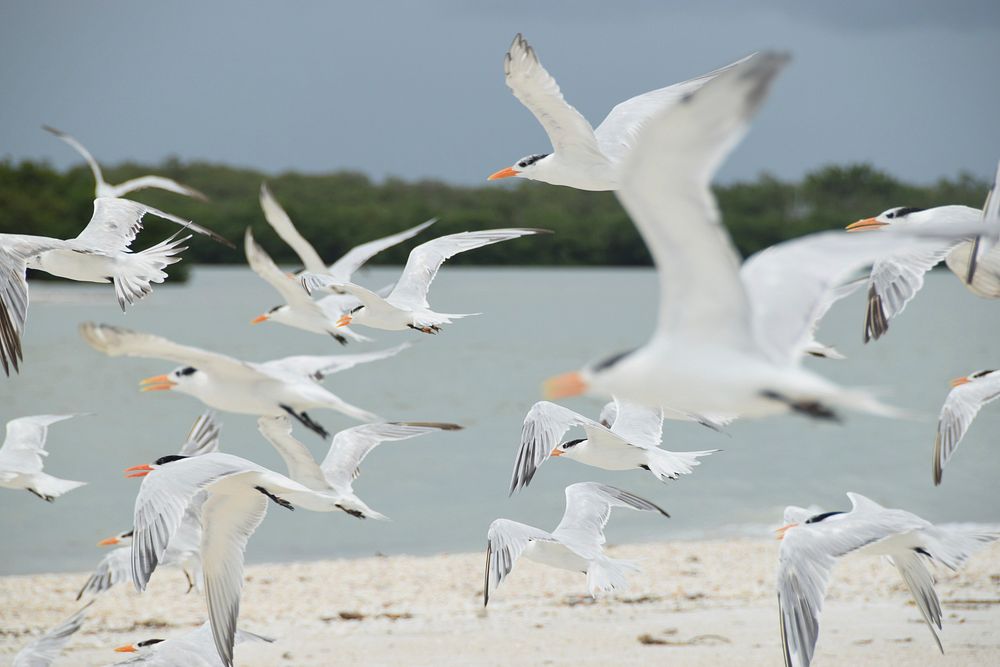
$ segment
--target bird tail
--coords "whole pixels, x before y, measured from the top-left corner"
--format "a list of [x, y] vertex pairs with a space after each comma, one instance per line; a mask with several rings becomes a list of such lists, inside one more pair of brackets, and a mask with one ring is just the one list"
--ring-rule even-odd
[[29, 490], [44, 498], [45, 500], [50, 501], [68, 492], [86, 484], [86, 482], [82, 482], [62, 479], [43, 473], [39, 473], [34, 476]]
[[372, 509], [368, 506], [356, 496], [352, 494], [353, 495], [340, 497], [337, 502], [337, 507], [357, 518], [362, 519], [389, 520], [386, 516]]
[[180, 244], [190, 239], [190, 235], [181, 237], [183, 229], [163, 241], [138, 253], [124, 255], [114, 273], [113, 278], [117, 301], [124, 312], [127, 305], [131, 305], [151, 292], [150, 283], [162, 283], [167, 276], [164, 268], [181, 260], [179, 254], [188, 248]]
[[924, 531], [925, 543], [925, 549], [933, 559], [943, 564], [951, 570], [956, 570], [963, 566], [966, 560], [977, 551], [988, 544], [1000, 539], [1000, 533], [987, 531], [977, 528], [932, 526]]
[[684, 452], [674, 452], [657, 448], [648, 450], [647, 465], [652, 473], [661, 481], [666, 481], [670, 479], [676, 479], [683, 474], [691, 474], [693, 467], [700, 464], [699, 458], [721, 451], [717, 449], [711, 450]]
[[640, 572], [638, 565], [631, 561], [603, 557], [591, 562], [587, 571], [587, 582], [590, 595], [596, 598], [602, 593], [607, 593], [626, 589], [628, 584], [627, 577], [627, 572]]

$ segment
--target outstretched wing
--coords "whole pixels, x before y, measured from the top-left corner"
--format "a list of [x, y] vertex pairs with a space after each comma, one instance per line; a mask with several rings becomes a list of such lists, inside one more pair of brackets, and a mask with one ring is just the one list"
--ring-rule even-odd
[[153, 175], [145, 175], [140, 177], [134, 178], [110, 187], [115, 197], [121, 197], [131, 192], [143, 189], [153, 188], [172, 192], [204, 201], [208, 201], [208, 197], [203, 193], [189, 186], [184, 185], [170, 178]]
[[940, 412], [934, 450], [934, 481], [936, 486], [941, 483], [943, 469], [954, 453], [975, 417], [984, 405], [1000, 397], [1000, 374], [993, 373], [960, 385], [949, 392]]
[[609, 519], [612, 507], [623, 507], [641, 511], [655, 511], [669, 518], [669, 514], [656, 505], [636, 495], [612, 486], [591, 482], [582, 482], [565, 487], [566, 509], [563, 517], [556, 529], [552, 532], [552, 536], [584, 557], [591, 558], [600, 555], [605, 539], [603, 531]]
[[77, 595], [77, 601], [85, 594], [96, 595], [105, 591], [120, 583], [131, 579], [131, 546], [123, 546], [112, 550], [104, 556]]
[[3, 462], [3, 468], [27, 474], [38, 473], [43, 470], [43, 457], [48, 455], [45, 449], [48, 427], [52, 424], [77, 416], [77, 414], [68, 414], [64, 415], [39, 415], [23, 417], [11, 420], [6, 424], [6, 437], [0, 451], [0, 458]]
[[93, 602], [91, 601], [61, 624], [53, 628], [41, 637], [27, 645], [15, 655], [11, 667], [47, 667], [57, 658], [70, 637], [80, 629], [86, 617], [87, 610]]
[[305, 313], [310, 313], [320, 319], [324, 319], [325, 315], [321, 308], [310, 296], [298, 280], [288, 275], [277, 266], [269, 255], [254, 239], [250, 227], [245, 230], [244, 246], [246, 258], [251, 269], [261, 278], [275, 289], [290, 307]]
[[279, 376], [309, 377], [319, 381], [332, 374], [347, 370], [358, 365], [392, 357], [412, 345], [408, 343], [404, 343], [394, 347], [368, 353], [318, 356], [310, 355], [302, 355], [289, 357], [256, 364], [253, 365], [262, 371]]
[[232, 247], [232, 243], [210, 230], [192, 222], [143, 204], [126, 199], [101, 197], [94, 200], [94, 209], [91, 219], [75, 240], [87, 247], [106, 252], [125, 251], [142, 229], [142, 219], [148, 213], [177, 224], [192, 231], [209, 237], [216, 241]]
[[434, 218], [401, 232], [370, 241], [354, 247], [328, 267], [327, 271], [335, 281], [344, 283], [351, 282], [352, 275], [356, 271], [370, 259], [377, 254], [384, 250], [411, 238], [435, 223], [438, 219]]
[[267, 185], [262, 183], [260, 191], [260, 204], [266, 220], [279, 236], [283, 240], [296, 252], [308, 272], [326, 273], [326, 266], [313, 246], [301, 235], [288, 215], [273, 196]]
[[484, 589], [484, 607], [488, 604], [490, 595], [502, 582], [511, 571], [516, 561], [532, 540], [552, 542], [558, 541], [551, 534], [528, 525], [504, 519], [497, 519], [491, 523], [488, 533]]
[[292, 435], [292, 426], [286, 417], [265, 417], [258, 418], [258, 428], [261, 433], [275, 448], [286, 464], [290, 478], [311, 489], [319, 491], [328, 490], [329, 486], [319, 466], [307, 448]]
[[634, 446], [646, 449], [657, 448], [662, 440], [663, 414], [662, 410], [658, 408], [650, 408], [626, 401], [622, 401], [615, 397], [611, 403], [607, 404], [601, 414], [600, 420], [603, 425], [606, 421], [606, 416], [610, 431]]
[[219, 439], [222, 425], [217, 421], [217, 414], [211, 410], [205, 410], [195, 421], [186, 439], [179, 452], [180, 456], [196, 456], [217, 451], [219, 446]]
[[94, 189], [99, 189], [100, 184], [105, 184], [101, 168], [95, 159], [81, 143], [72, 136], [62, 131], [47, 125], [43, 125], [42, 128], [62, 140], [73, 148], [84, 158], [92, 172], [98, 187]]

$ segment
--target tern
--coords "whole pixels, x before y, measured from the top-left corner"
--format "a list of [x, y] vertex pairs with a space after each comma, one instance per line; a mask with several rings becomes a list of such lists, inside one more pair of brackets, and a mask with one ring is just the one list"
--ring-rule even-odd
[[293, 356], [260, 363], [242, 361], [226, 355], [176, 343], [162, 337], [103, 324], [85, 323], [80, 326], [80, 332], [85, 341], [97, 350], [111, 356], [130, 356], [174, 361], [183, 365], [168, 373], [141, 380], [142, 391], [172, 390], [194, 396], [210, 407], [223, 411], [260, 416], [291, 416], [322, 437], [327, 438], [329, 433], [305, 412], [311, 408], [323, 408], [335, 410], [360, 421], [378, 421], [378, 417], [339, 398], [318, 383], [327, 376], [366, 363], [394, 356], [409, 345], [404, 344], [381, 351], [357, 355]]
[[[644, 407], [615, 399], [604, 407], [597, 422], [562, 406], [545, 401], [535, 403], [525, 418], [509, 491], [510, 495], [529, 484], [539, 466], [551, 457], [563, 457], [606, 470], [646, 469], [663, 482], [692, 472], [693, 467], [700, 464], [699, 458], [720, 451], [675, 452], [661, 449], [663, 421], [663, 410]], [[583, 427], [587, 437], [558, 442], [572, 427]]]
[[61, 479], [43, 472], [43, 458], [49, 454], [45, 449], [48, 427], [53, 424], [80, 415], [75, 414], [41, 415], [22, 417], [8, 421], [6, 427], [6, 437], [0, 449], [0, 487], [15, 489], [23, 489], [48, 502], [52, 502], [56, 498], [87, 483], [83, 482]]
[[743, 62], [746, 58], [728, 66], [696, 78], [636, 96], [616, 105], [596, 129], [573, 107], [566, 102], [555, 79], [541, 65], [533, 49], [519, 33], [504, 58], [504, 70], [506, 82], [516, 98], [534, 115], [547, 134], [555, 152], [527, 155], [510, 167], [492, 173], [487, 180], [518, 177], [585, 190], [602, 191], [618, 189], [621, 179], [621, 165], [626, 155], [636, 144], [639, 130], [651, 117], [675, 104], [720, 74]]
[[70, 638], [74, 634], [81, 628], [86, 616], [87, 609], [92, 603], [91, 601], [61, 624], [53, 628], [21, 649], [14, 657], [10, 667], [47, 667], [58, 658], [62, 650]]
[[853, 508], [848, 512], [827, 512], [811, 515], [811, 511], [792, 506], [785, 510], [786, 525], [776, 531], [782, 543], [779, 554], [778, 595], [781, 634], [786, 667], [809, 667], [819, 634], [819, 619], [831, 572], [837, 558], [853, 552], [885, 556], [897, 569], [942, 653], [943, 648], [935, 630], [942, 628], [942, 615], [932, 576], [922, 559], [956, 570], [978, 549], [998, 538], [1000, 534], [979, 533], [961, 529], [938, 527], [907, 511], [886, 508], [857, 493], [847, 493]]
[[[135, 665], [147, 664], [153, 667], [221, 667], [222, 663], [213, 643], [211, 625], [206, 622], [197, 628], [180, 636], [169, 639], [149, 639], [116, 647], [115, 652], [136, 654], [130, 658], [114, 664], [119, 665]], [[274, 643], [273, 639], [242, 630], [236, 630], [234, 641], [236, 646], [244, 642], [259, 642]]]
[[290, 478], [315, 491], [333, 498], [338, 508], [357, 518], [387, 519], [384, 515], [371, 509], [353, 491], [353, 482], [360, 474], [360, 465], [366, 456], [381, 442], [403, 440], [434, 432], [460, 430], [461, 426], [448, 423], [414, 422], [396, 422], [365, 424], [338, 432], [333, 438], [328, 452], [321, 465], [317, 463], [307, 448], [293, 436], [290, 422], [284, 417], [260, 417], [258, 427], [263, 436], [275, 447], [286, 464]]
[[152, 175], [141, 176], [116, 185], [109, 184], [104, 179], [102, 171], [98, 163], [84, 146], [72, 136], [55, 128], [42, 125], [43, 129], [54, 135], [72, 147], [84, 158], [93, 174], [96, 182], [95, 197], [121, 197], [130, 192], [147, 188], [154, 188], [172, 192], [205, 201], [208, 199], [204, 194], [193, 188], [181, 184], [169, 178]]
[[1000, 397], [1000, 372], [993, 370], [981, 370], [964, 377], [960, 377], [951, 381], [952, 389], [949, 393], [940, 411], [934, 449], [933, 473], [935, 485], [939, 485], [942, 479], [943, 469], [954, 453], [974, 419], [982, 407]]
[[531, 560], [553, 567], [586, 574], [589, 593], [595, 598], [601, 593], [623, 589], [627, 585], [626, 572], [640, 570], [633, 562], [607, 557], [604, 553], [605, 536], [603, 532], [613, 507], [624, 507], [637, 510], [658, 512], [664, 516], [670, 517], [665, 511], [652, 503], [626, 491], [607, 485], [591, 482], [570, 484], [565, 490], [566, 510], [558, 526], [551, 533], [525, 524], [505, 519], [496, 519], [489, 527], [484, 590], [484, 606], [488, 604], [490, 596], [511, 571], [517, 559], [522, 555]]
[[354, 323], [368, 327], [393, 331], [411, 329], [429, 334], [436, 334], [444, 324], [451, 324], [452, 320], [467, 317], [472, 314], [446, 314], [432, 311], [426, 298], [430, 285], [444, 262], [458, 253], [525, 236], [552, 232], [548, 230], [511, 228], [463, 232], [439, 237], [415, 247], [410, 253], [400, 278], [386, 298], [363, 287], [350, 283], [341, 283], [327, 276], [305, 273], [300, 280], [309, 292], [325, 286], [356, 296], [362, 303], [340, 318], [336, 324], [341, 327]]

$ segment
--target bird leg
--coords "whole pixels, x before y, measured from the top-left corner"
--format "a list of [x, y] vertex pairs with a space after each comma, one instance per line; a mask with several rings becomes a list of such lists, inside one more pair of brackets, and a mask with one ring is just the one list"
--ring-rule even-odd
[[255, 486], [254, 488], [272, 500], [277, 504], [291, 511], [294, 511], [294, 506], [288, 501], [273, 494], [261, 486]]
[[338, 504], [335, 506], [343, 511], [356, 518], [365, 519], [366, 517], [361, 511], [354, 509], [348, 509], [342, 505]]
[[188, 573], [186, 569], [182, 568], [182, 571], [186, 579], [188, 584], [188, 588], [185, 594], [189, 594], [194, 587], [194, 581], [190, 574]]
[[348, 341], [346, 337], [340, 334], [332, 332], [328, 332], [334, 339], [342, 345], [347, 345]]
[[34, 489], [29, 487], [26, 490], [38, 497], [50, 503], [54, 502], [54, 497], [49, 495], [44, 495], [40, 493]]
[[764, 391], [761, 395], [766, 398], [779, 401], [788, 406], [792, 411], [811, 418], [837, 422], [841, 421], [839, 415], [830, 408], [816, 401], [795, 401], [788, 398], [777, 392], [771, 391]]
[[289, 406], [282, 404], [280, 407], [305, 426], [325, 439], [329, 437], [329, 433], [323, 426], [311, 419], [305, 412], [297, 413]]
[[419, 327], [412, 324], [408, 324], [407, 326], [412, 329], [428, 334], [435, 334], [440, 331], [440, 328], [436, 326], [425, 326]]

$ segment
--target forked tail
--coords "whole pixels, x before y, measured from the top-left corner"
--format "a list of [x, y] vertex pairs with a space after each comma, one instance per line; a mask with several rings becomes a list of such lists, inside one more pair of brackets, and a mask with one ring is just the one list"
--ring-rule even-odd
[[607, 593], [626, 589], [628, 585], [627, 578], [627, 573], [632, 572], [636, 573], [642, 571], [633, 561], [606, 558], [605, 557], [591, 562], [587, 571], [587, 581], [590, 594], [596, 598], [602, 593]]
[[178, 232], [160, 243], [138, 253], [125, 255], [119, 262], [112, 277], [118, 302], [123, 311], [130, 305], [152, 292], [150, 283], [162, 283], [167, 276], [163, 269], [180, 260], [179, 254], [188, 248], [182, 245], [191, 235], [180, 237]]
[[713, 454], [721, 450], [711, 450], [684, 452], [676, 452], [655, 448], [648, 451], [647, 467], [661, 481], [666, 481], [670, 479], [676, 479], [683, 474], [691, 474], [693, 467], [700, 464], [699, 458]]

